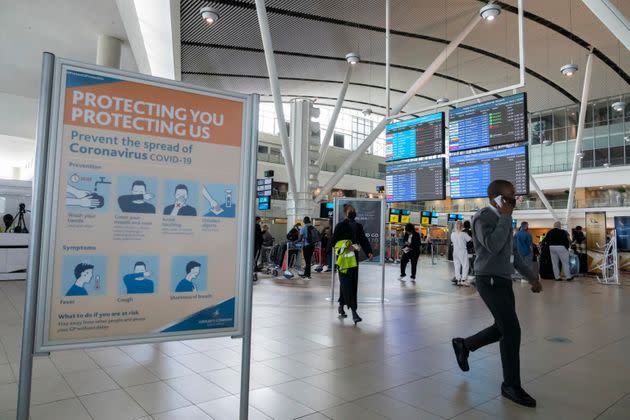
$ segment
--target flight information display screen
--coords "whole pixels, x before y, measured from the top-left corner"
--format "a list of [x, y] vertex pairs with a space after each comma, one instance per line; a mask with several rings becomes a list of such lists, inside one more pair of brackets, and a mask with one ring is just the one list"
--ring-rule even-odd
[[386, 171], [386, 201], [390, 202], [394, 202], [438, 200], [445, 198], [445, 162], [443, 158], [400, 163], [388, 165]]
[[529, 193], [529, 180], [527, 150], [526, 146], [515, 147], [460, 155], [450, 157], [449, 179], [450, 185], [450, 194], [453, 199], [487, 197], [487, 187], [493, 180], [504, 179], [513, 183], [515, 187], [517, 196]]
[[506, 144], [523, 142], [527, 141], [527, 102], [525, 93], [520, 93], [515, 95], [449, 110], [449, 151], [453, 152]]
[[386, 126], [386, 161], [392, 161], [443, 154], [445, 150], [444, 144], [445, 120], [443, 111], [417, 118], [393, 123]]

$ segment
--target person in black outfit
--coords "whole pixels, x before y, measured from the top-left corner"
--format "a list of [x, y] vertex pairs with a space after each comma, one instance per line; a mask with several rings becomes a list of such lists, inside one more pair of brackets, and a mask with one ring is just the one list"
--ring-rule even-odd
[[410, 223], [405, 225], [405, 231], [403, 241], [404, 246], [403, 249], [403, 253], [400, 266], [401, 270], [400, 281], [403, 281], [406, 276], [406, 267], [408, 262], [411, 262], [411, 281], [415, 282], [417, 268], [417, 264], [420, 253], [421, 240], [418, 232], [416, 232], [414, 225]]
[[[474, 241], [470, 241], [466, 243], [469, 260], [469, 275], [474, 275]], [[471, 222], [467, 220], [463, 222], [463, 231], [467, 234], [472, 238], [473, 236]]]
[[254, 271], [256, 272], [260, 271], [258, 265], [258, 261], [263, 241], [263, 235], [260, 223], [262, 219], [257, 215], [255, 219], [254, 244]]
[[520, 368], [520, 351], [521, 331], [515, 305], [515, 299], [512, 281], [510, 277], [515, 268], [529, 280], [532, 292], [538, 293], [543, 290], [538, 276], [531, 269], [531, 263], [523, 261], [519, 253], [513, 253], [512, 213], [516, 203], [514, 186], [507, 180], [495, 180], [487, 187], [491, 205], [478, 211], [473, 218], [473, 238], [476, 254], [475, 267], [477, 291], [494, 317], [494, 324], [487, 328], [467, 338], [453, 338], [452, 342], [457, 362], [462, 371], [470, 370], [468, 359], [469, 353], [489, 344], [499, 342], [503, 372], [502, 395], [518, 404], [530, 407], [536, 407], [536, 401], [521, 387]]
[[[353, 206], [348, 204], [344, 206], [345, 219], [337, 224], [334, 229], [331, 243], [334, 246], [338, 241], [345, 240], [350, 240], [353, 245], [359, 245], [370, 261], [373, 255], [370, 243], [366, 236], [362, 225], [356, 222], [356, 212]], [[343, 307], [346, 306], [351, 309], [355, 324], [362, 320], [357, 311], [358, 268], [358, 264], [357, 267], [349, 268], [345, 274], [339, 271], [340, 285], [340, 296], [338, 300], [339, 306], [338, 310], [339, 316], [343, 318], [347, 317]], [[356, 257], [358, 262], [358, 251], [355, 250]]]
[[570, 259], [569, 247], [570, 249], [570, 240], [568, 232], [561, 227], [561, 223], [557, 221], [554, 225], [553, 229], [549, 230], [544, 239], [549, 248], [554, 277], [556, 281], [561, 281], [560, 270], [561, 268], [568, 282], [574, 279], [571, 274], [569, 263]]

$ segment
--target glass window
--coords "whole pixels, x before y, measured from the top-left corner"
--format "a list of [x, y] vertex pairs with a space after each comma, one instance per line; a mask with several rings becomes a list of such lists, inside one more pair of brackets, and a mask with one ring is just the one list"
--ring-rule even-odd
[[599, 101], [594, 104], [594, 122], [595, 126], [603, 126], [608, 124], [609, 116], [609, 111], [608, 113], [609, 107], [607, 99], [602, 101]]

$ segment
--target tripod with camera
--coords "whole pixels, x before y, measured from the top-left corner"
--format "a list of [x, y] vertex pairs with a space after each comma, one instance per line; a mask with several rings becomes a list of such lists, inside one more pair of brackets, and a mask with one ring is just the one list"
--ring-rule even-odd
[[19, 203], [19, 208], [18, 212], [14, 218], [14, 222], [15, 226], [11, 228], [14, 233], [29, 233], [25, 220], [24, 216], [26, 212], [30, 212], [30, 210], [26, 210], [24, 203]]

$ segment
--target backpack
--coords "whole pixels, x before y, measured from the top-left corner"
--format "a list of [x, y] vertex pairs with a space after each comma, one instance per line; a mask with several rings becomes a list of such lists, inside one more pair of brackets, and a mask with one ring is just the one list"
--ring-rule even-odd
[[318, 243], [321, 242], [321, 235], [320, 233], [314, 226], [310, 225], [307, 230], [308, 236], [308, 240], [309, 244], [313, 245]]

